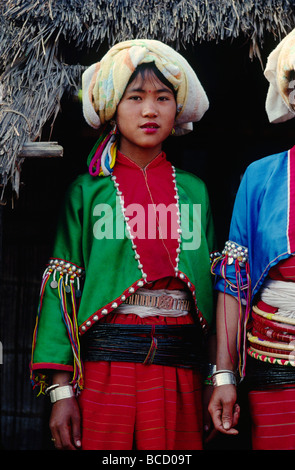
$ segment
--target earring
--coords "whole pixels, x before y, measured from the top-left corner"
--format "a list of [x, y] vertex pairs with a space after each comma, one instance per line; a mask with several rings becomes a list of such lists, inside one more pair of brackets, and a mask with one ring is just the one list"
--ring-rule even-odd
[[175, 128], [173, 127], [170, 134], [171, 136], [175, 135]]
[[119, 132], [116, 121], [115, 120], [111, 120], [110, 123], [112, 127], [111, 133], [117, 135]]

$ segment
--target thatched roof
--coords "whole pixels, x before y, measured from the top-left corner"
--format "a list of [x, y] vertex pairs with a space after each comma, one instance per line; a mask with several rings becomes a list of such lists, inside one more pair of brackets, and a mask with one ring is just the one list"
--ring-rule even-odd
[[295, 7], [293, 1], [268, 0], [127, 0], [0, 0], [0, 69], [4, 72], [1, 78], [0, 99], [0, 180], [5, 186], [9, 178], [15, 190], [18, 191], [18, 170], [20, 163], [16, 164], [17, 155], [25, 142], [37, 140], [44, 124], [58, 113], [60, 100], [66, 89], [73, 89], [79, 86], [83, 65], [68, 65], [63, 62], [62, 53], [65, 47], [90, 50], [98, 49], [103, 41], [107, 41], [110, 46], [119, 41], [136, 37], [147, 37], [162, 40], [175, 47], [205, 41], [222, 41], [228, 38], [234, 39], [242, 35], [249, 40], [251, 54], [256, 54], [263, 45], [265, 34], [270, 33], [278, 40], [292, 29], [295, 23]]

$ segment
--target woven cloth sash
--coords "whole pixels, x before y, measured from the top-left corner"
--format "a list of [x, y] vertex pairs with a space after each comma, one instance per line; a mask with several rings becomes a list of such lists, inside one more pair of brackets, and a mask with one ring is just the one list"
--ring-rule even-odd
[[152, 290], [141, 288], [135, 293], [128, 297], [124, 303], [120, 304], [118, 308], [114, 311], [117, 313], [135, 314], [142, 318], [153, 316], [178, 317], [187, 315], [190, 311], [192, 307], [192, 303], [189, 296], [189, 293], [184, 290], [167, 290], [163, 289], [159, 290]]
[[146, 365], [153, 364], [191, 368], [201, 365], [202, 361], [201, 353], [202, 349], [200, 329], [198, 325], [174, 325], [170, 326], [162, 325], [155, 326], [151, 325], [129, 325], [104, 323], [100, 323], [93, 326], [84, 337], [83, 350], [83, 357], [85, 361], [108, 361], [131, 362], [141, 363]]
[[287, 282], [270, 279], [266, 282], [261, 291], [261, 299], [264, 303], [277, 309], [274, 313], [268, 313], [262, 310], [263, 307], [253, 306], [252, 321], [252, 330], [246, 334], [251, 345], [249, 352], [252, 356], [261, 354], [267, 358], [282, 359], [283, 361], [294, 362], [295, 358], [295, 338], [294, 334], [295, 330], [295, 284], [292, 282]]
[[278, 308], [277, 315], [281, 315], [285, 317], [295, 318], [295, 283], [292, 282], [281, 281], [270, 279], [265, 282], [261, 291], [261, 300], [267, 304], [272, 306]]
[[252, 319], [252, 328], [247, 334], [249, 345], [246, 372], [246, 382], [250, 389], [263, 389], [273, 385], [295, 385], [295, 286], [295, 282], [288, 282], [272, 279], [268, 279], [264, 284], [261, 290], [260, 297], [263, 302], [267, 305], [277, 309], [274, 313], [270, 313], [257, 306], [253, 306]]

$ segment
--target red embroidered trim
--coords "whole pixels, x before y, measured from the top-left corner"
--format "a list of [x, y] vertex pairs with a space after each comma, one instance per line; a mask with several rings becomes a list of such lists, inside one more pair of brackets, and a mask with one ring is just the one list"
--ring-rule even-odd
[[295, 250], [295, 146], [289, 151], [288, 166], [288, 243], [289, 253], [293, 253]]
[[60, 364], [56, 363], [34, 363], [31, 368], [33, 370], [52, 369], [68, 371], [72, 372], [73, 370], [73, 366], [69, 365]]

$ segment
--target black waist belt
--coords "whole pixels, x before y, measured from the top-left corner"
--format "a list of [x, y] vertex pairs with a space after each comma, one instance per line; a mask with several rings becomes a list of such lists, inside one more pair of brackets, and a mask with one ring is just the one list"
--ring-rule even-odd
[[295, 368], [292, 366], [273, 364], [266, 363], [250, 357], [247, 357], [246, 375], [245, 380], [245, 385], [251, 390], [261, 390], [269, 388], [276, 385], [295, 385]]
[[131, 362], [141, 363], [146, 365], [150, 364], [167, 365], [188, 368], [200, 366], [202, 362], [202, 344], [200, 333], [199, 325], [164, 326], [109, 324], [95, 324], [83, 337], [82, 348], [82, 353], [84, 361], [108, 361]]

